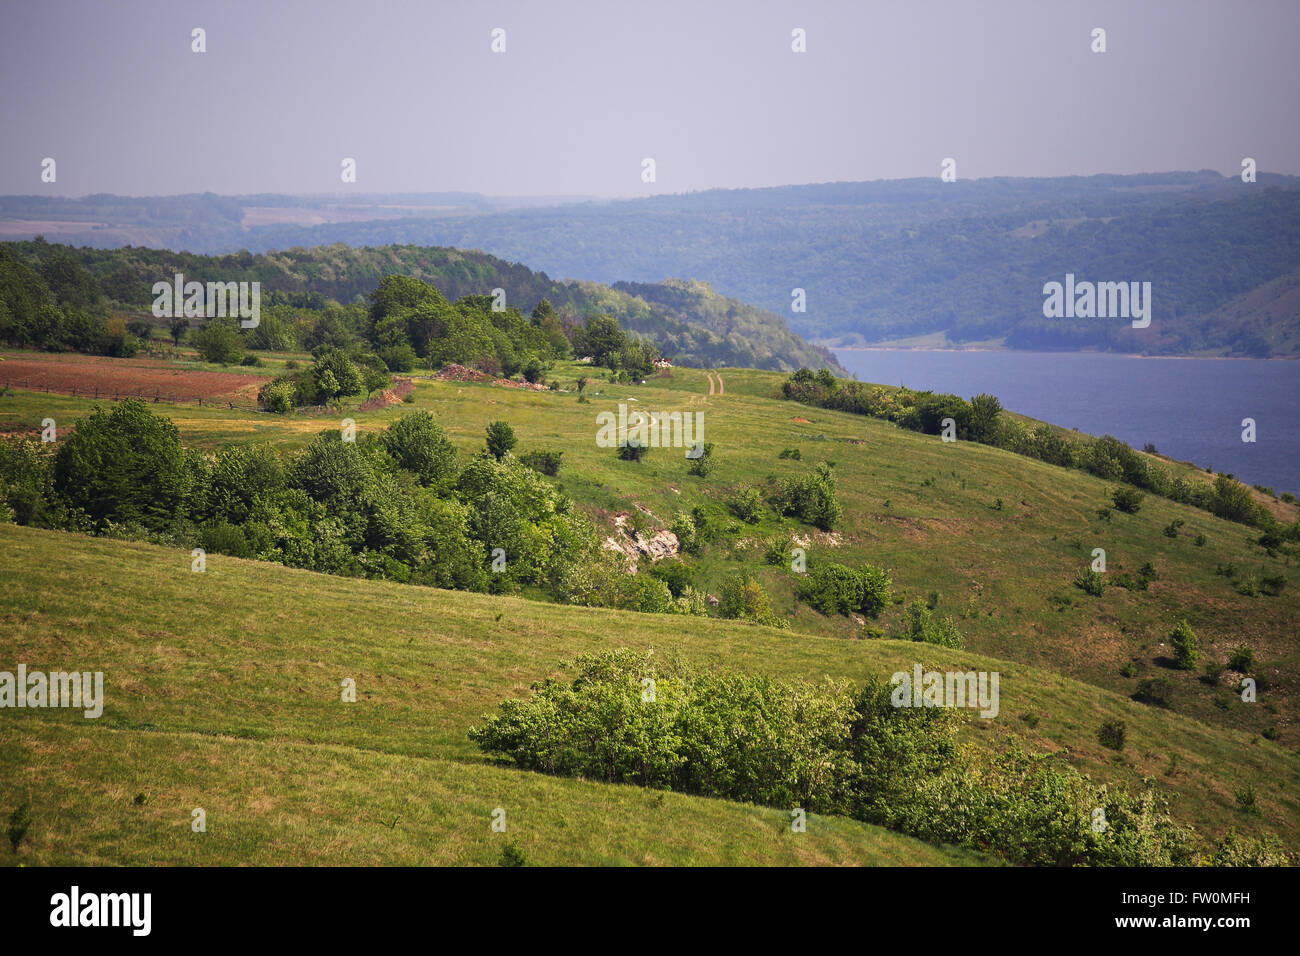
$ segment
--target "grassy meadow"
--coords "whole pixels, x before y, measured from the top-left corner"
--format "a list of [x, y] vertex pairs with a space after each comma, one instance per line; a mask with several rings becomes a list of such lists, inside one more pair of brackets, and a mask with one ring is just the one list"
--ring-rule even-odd
[[[777, 677], [861, 679], [926, 665], [1001, 672], [1000, 717], [967, 720], [963, 734], [983, 746], [1060, 750], [1093, 778], [1135, 785], [1149, 775], [1175, 797], [1174, 815], [1208, 835], [1277, 832], [1291, 848], [1300, 843], [1300, 737], [1296, 730], [1299, 599], [1295, 581], [1276, 596], [1241, 596], [1217, 567], [1294, 577], [1288, 556], [1268, 557], [1249, 528], [1149, 495], [1139, 513], [1098, 517], [1113, 484], [971, 442], [948, 443], [880, 421], [779, 400], [780, 374], [723, 368], [724, 393], [711, 395], [705, 371], [677, 368], [636, 385], [612, 385], [587, 366], [558, 366], [558, 390], [543, 392], [415, 377], [414, 401], [365, 412], [343, 409], [361, 431], [382, 429], [415, 407], [430, 410], [466, 457], [482, 447], [485, 425], [503, 418], [520, 437], [516, 452], [563, 451], [557, 484], [611, 532], [614, 514], [640, 509], [654, 528], [698, 504], [722, 517], [737, 490], [833, 462], [845, 519], [832, 535], [771, 514], [735, 530], [693, 562], [699, 583], [712, 594], [741, 566], [757, 575], [791, 631], [710, 618], [647, 615], [331, 576], [209, 554], [206, 574], [191, 573], [189, 552], [0, 524], [0, 668], [103, 670], [108, 703], [98, 721], [56, 710], [0, 711], [0, 816], [29, 799], [35, 821], [18, 854], [0, 853], [5, 863], [496, 863], [508, 838], [534, 863], [963, 864], [989, 861], [842, 818], [811, 817], [807, 834], [791, 834], [784, 811], [526, 773], [488, 763], [466, 735], [484, 715], [580, 653], [628, 646]], [[792, 535], [813, 557], [891, 569], [896, 602], [874, 622], [825, 616], [796, 600], [797, 575], [762, 561], [763, 538]], [[596, 445], [596, 415], [621, 403], [648, 412], [700, 411], [719, 466], [708, 479], [689, 475], [682, 449], [653, 449], [638, 463]], [[343, 416], [279, 416], [222, 407], [154, 405], [194, 448], [249, 441], [296, 449]], [[1260, 700], [1242, 702], [1232, 673], [1215, 677], [1167, 668], [1169, 630], [1182, 618], [1198, 633], [1203, 657], [1223, 665], [1239, 645], [1255, 650]], [[0, 431], [32, 432], [46, 416], [71, 425], [94, 401], [16, 389], [0, 397]], [[905, 603], [927, 598], [965, 634], [964, 652], [900, 641]], [[1103, 547], [1110, 575], [1153, 564], [1159, 575], [1143, 593], [1112, 586], [1093, 598], [1070, 583]], [[1175, 684], [1169, 710], [1131, 700], [1139, 679], [1160, 674]], [[1118, 753], [1099, 744], [1096, 731], [1109, 718], [1125, 720], [1128, 744]], [[1261, 812], [1242, 811], [1235, 796], [1252, 784]], [[208, 833], [190, 833], [191, 808], [207, 809]], [[507, 810], [508, 834], [489, 831], [493, 808]], [[357, 703], [339, 700], [344, 678], [356, 680]], [[274, 356], [258, 374], [273, 374], [289, 357]], [[1161, 533], [1176, 518], [1184, 522], [1175, 538]], [[576, 380], [591, 377], [580, 404]], [[797, 447], [801, 461], [777, 457]]]

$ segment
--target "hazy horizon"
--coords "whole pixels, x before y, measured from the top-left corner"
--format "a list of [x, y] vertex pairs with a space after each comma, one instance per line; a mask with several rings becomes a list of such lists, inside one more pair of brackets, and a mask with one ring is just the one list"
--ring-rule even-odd
[[[247, 193], [203, 191], [198, 192], [135, 194], [101, 192], [76, 195], [43, 194], [39, 192], [0, 194], [0, 198], [52, 198], [76, 201], [99, 195], [135, 200], [173, 198], [189, 196], [215, 195], [221, 198], [252, 198], [270, 196], [297, 199], [321, 199], [326, 200], [410, 197], [453, 196], [479, 197], [499, 201], [515, 200], [552, 201], [556, 204], [590, 202], [601, 203], [663, 197], [696, 195], [709, 192], [800, 188], [804, 187], [877, 183], [898, 183], [927, 180], [935, 177], [899, 177], [864, 180], [845, 180], [779, 183], [761, 186], [714, 186], [671, 192], [663, 191], [647, 196], [616, 196], [541, 194], [501, 194], [456, 190], [434, 190], [354, 191], [348, 190], [308, 192], [267, 192]], [[1088, 178], [1096, 176], [1191, 175], [1208, 172], [1217, 174], [1228, 180], [1237, 178], [1237, 170], [1225, 172], [1213, 169], [1171, 169], [1167, 170], [1144, 170], [1127, 173], [1107, 171], [1085, 174], [1066, 174], [1059, 176], [1014, 176], [994, 174], [981, 177], [963, 177], [962, 181], [971, 183], [998, 180], [1050, 180], [1068, 178]], [[1261, 168], [1258, 172], [1261, 179], [1271, 174], [1292, 176], [1300, 174], [1283, 174]]]
[[[86, 196], [413, 194], [459, 192], [495, 197], [625, 198], [724, 189], [937, 177], [942, 159], [955, 158], [958, 179], [1031, 178], [1211, 169], [1231, 177], [1249, 155], [1263, 172], [1300, 174], [1300, 135], [1290, 103], [1300, 85], [1294, 46], [1300, 31], [1300, 5], [1286, 1], [1236, 5], [1216, 0], [1171, 4], [1009, 2], [983, 10], [959, 3], [800, 6], [778, 3], [661, 4], [638, 13], [593, 3], [394, 3], [359, 9], [343, 2], [199, 5], [182, 9], [154, 0], [113, 6], [55, 0], [12, 10], [0, 43], [0, 76], [9, 95], [0, 106], [0, 194]], [[356, 159], [356, 183], [340, 182], [341, 161]], [[41, 162], [56, 159], [57, 181], [41, 182]], [[1090, 50], [1095, 27], [1106, 29], [1106, 53]], [[641, 182], [641, 162], [655, 159], [656, 182]], [[194, 27], [205, 31], [206, 53], [191, 52]], [[794, 28], [806, 30], [806, 52], [791, 51]], [[505, 30], [505, 53], [490, 50], [496, 28]]]

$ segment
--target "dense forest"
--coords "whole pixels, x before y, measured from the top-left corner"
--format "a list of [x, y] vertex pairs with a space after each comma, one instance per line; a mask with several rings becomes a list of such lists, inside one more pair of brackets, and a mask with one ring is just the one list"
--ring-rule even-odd
[[[1295, 308], [1275, 309], [1269, 303], [1230, 314], [1213, 314], [1237, 298], [1300, 269], [1300, 192], [1294, 180], [1248, 184], [1216, 177], [1211, 185], [1194, 176], [1182, 183], [1142, 177], [1107, 177], [1097, 188], [1070, 190], [1062, 180], [1035, 181], [1037, 189], [1002, 182], [861, 184], [776, 190], [744, 190], [426, 221], [326, 225], [303, 231], [277, 226], [266, 239], [365, 242], [377, 236], [478, 247], [506, 257], [519, 256], [550, 270], [600, 281], [657, 281], [668, 275], [704, 277], [717, 290], [788, 316], [793, 330], [813, 341], [836, 345], [860, 345], [943, 333], [949, 343], [995, 340], [1014, 348], [1059, 349], [1092, 348], [1155, 354], [1295, 355], [1300, 349], [1300, 316]], [[1043, 318], [1043, 285], [1069, 273], [1095, 281], [1150, 281], [1155, 307], [1150, 329], [1136, 330], [1123, 320], [1050, 320]], [[791, 311], [793, 289], [805, 289], [807, 312]]]
[[[415, 243], [384, 250], [358, 250], [356, 261], [343, 265], [343, 252], [306, 253], [317, 262], [298, 271], [294, 251], [270, 255], [312, 289], [345, 303], [393, 268], [437, 283], [451, 297], [485, 289], [443, 286], [487, 272], [527, 309], [544, 295], [559, 308], [583, 311], [592, 289], [584, 283], [559, 283], [500, 260], [428, 246], [479, 249], [559, 274], [609, 284], [657, 305], [631, 321], [640, 304], [622, 299], [617, 318], [683, 361], [788, 369], [821, 363], [798, 357], [779, 316], [810, 341], [843, 346], [941, 336], [944, 343], [999, 342], [1013, 348], [1052, 349], [1094, 348], [1153, 354], [1300, 355], [1300, 178], [1261, 173], [1255, 183], [1205, 172], [943, 182], [935, 178], [713, 191], [620, 201], [512, 207], [477, 196], [313, 198], [284, 196], [48, 199], [0, 196], [0, 218], [61, 224], [59, 235], [94, 246], [120, 244], [139, 234], [155, 244], [214, 253], [344, 243], [351, 246]], [[1155, 310], [1150, 328], [1138, 330], [1122, 320], [1045, 320], [1042, 287], [1068, 273], [1091, 281], [1151, 281]], [[663, 302], [679, 299], [671, 284], [645, 289], [669, 276], [694, 277], [701, 296], [661, 314]], [[695, 315], [722, 321], [698, 342], [680, 325]], [[806, 290], [806, 312], [792, 311], [792, 289]], [[248, 212], [277, 209], [280, 219], [263, 224]], [[340, 220], [309, 225], [299, 212]], [[757, 357], [747, 357], [736, 343], [749, 338]], [[791, 364], [772, 365], [768, 352]]]
[[[354, 249], [339, 245], [256, 255], [246, 252], [216, 257], [130, 247], [111, 250], [76, 248], [36, 240], [0, 245], [8, 273], [25, 268], [22, 281], [15, 274], [0, 287], [0, 303], [9, 302], [12, 315], [39, 307], [12, 305], [44, 293], [20, 291], [43, 277], [49, 285], [51, 270], [76, 271], [82, 299], [93, 300], [96, 311], [106, 315], [110, 306], [130, 313], [150, 310], [154, 282], [171, 282], [176, 273], [197, 281], [259, 281], [265, 306], [281, 306], [281, 312], [272, 314], [272, 323], [302, 324], [300, 312], [360, 308], [384, 276], [408, 276], [432, 285], [449, 300], [489, 295], [496, 289], [504, 290], [502, 305], [515, 314], [530, 313], [545, 299], [559, 322], [572, 327], [597, 314], [611, 317], [625, 330], [644, 338], [676, 364], [708, 367], [737, 366], [786, 371], [802, 366], [839, 368], [829, 354], [794, 335], [778, 315], [718, 295], [702, 283], [675, 283], [665, 290], [639, 285], [634, 292], [587, 282], [558, 282], [541, 273], [485, 254], [454, 249], [405, 246]], [[0, 316], [0, 342], [37, 345], [41, 333], [11, 331]], [[50, 346], [95, 351], [83, 344], [50, 342]], [[293, 348], [291, 341], [283, 338], [264, 348]], [[268, 328], [256, 338], [275, 336]]]

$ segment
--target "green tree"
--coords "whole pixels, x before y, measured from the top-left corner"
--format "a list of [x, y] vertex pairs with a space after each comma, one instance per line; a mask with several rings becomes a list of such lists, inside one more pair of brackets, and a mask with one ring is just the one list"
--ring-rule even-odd
[[207, 322], [191, 336], [191, 341], [204, 361], [225, 365], [238, 364], [244, 355], [243, 342], [233, 320], [216, 318]]
[[404, 415], [386, 429], [382, 438], [385, 448], [400, 466], [414, 473], [423, 485], [439, 487], [449, 485], [456, 477], [458, 465], [456, 449], [442, 428], [429, 412], [422, 410]]
[[161, 528], [182, 513], [191, 479], [176, 425], [164, 418], [154, 416], [145, 402], [134, 398], [123, 401], [107, 412], [97, 406], [88, 417], [79, 420], [73, 433], [59, 442], [54, 462], [54, 489], [70, 507], [84, 512], [93, 522], [136, 522], [151, 528]]
[[512, 428], [507, 422], [499, 420], [489, 424], [486, 429], [487, 449], [492, 456], [500, 462], [517, 444], [517, 438]]
[[1181, 619], [1170, 634], [1170, 643], [1174, 653], [1174, 663], [1179, 669], [1190, 670], [1195, 668], [1200, 658], [1197, 637], [1187, 622]]
[[169, 327], [169, 333], [174, 345], [179, 346], [181, 341], [184, 337], [189, 329], [189, 320], [183, 317], [175, 317], [170, 320]]
[[983, 443], [992, 443], [996, 437], [999, 418], [1002, 408], [998, 399], [993, 395], [982, 393], [970, 399], [969, 428], [970, 440]]
[[318, 395], [327, 401], [343, 396], [360, 394], [366, 385], [361, 372], [343, 350], [329, 346], [322, 346], [317, 349], [314, 363], [310, 371]]

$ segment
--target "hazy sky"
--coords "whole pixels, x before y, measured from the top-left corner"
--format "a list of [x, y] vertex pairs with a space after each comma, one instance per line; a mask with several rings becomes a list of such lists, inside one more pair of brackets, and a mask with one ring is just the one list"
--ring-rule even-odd
[[[938, 175], [942, 158], [955, 157], [959, 178], [1210, 169], [1236, 174], [1247, 155], [1264, 171], [1300, 174], [1300, 1], [1032, 2], [636, 2], [392, 2], [131, 2], [32, 0], [6, 4], [0, 41], [0, 193], [45, 195], [464, 190], [496, 194], [630, 196], [729, 187]], [[357, 184], [339, 182], [343, 156], [357, 159]], [[40, 182], [42, 158], [57, 160], [57, 183]], [[1106, 29], [1107, 53], [1090, 52], [1092, 28]], [[191, 53], [191, 29], [206, 29], [207, 53]], [[806, 29], [807, 53], [791, 52], [791, 30]], [[642, 158], [655, 158], [657, 182], [641, 183]], [[491, 31], [505, 29], [506, 53], [493, 54]]]

